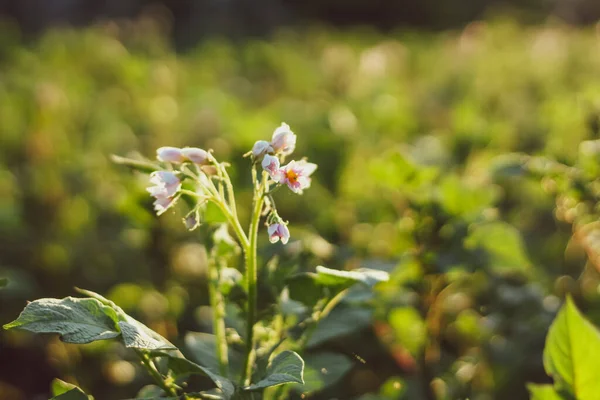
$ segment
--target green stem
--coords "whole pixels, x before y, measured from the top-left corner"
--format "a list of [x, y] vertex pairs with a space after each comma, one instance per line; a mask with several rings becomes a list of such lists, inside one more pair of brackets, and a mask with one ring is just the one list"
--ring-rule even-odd
[[225, 331], [225, 301], [222, 294], [219, 289], [219, 269], [214, 258], [208, 261], [208, 282], [210, 301], [211, 307], [213, 311], [213, 331], [216, 338], [216, 354], [219, 365], [219, 374], [227, 378], [229, 374], [228, 355], [228, 349]]
[[249, 245], [249, 241], [243, 229], [240, 224], [239, 220], [234, 216], [227, 206], [217, 199], [211, 198], [210, 200], [219, 207], [234, 230], [237, 237], [241, 244], [241, 245], [245, 252]]
[[136, 350], [136, 352], [141, 359], [142, 363], [149, 373], [154, 380], [157, 385], [162, 388], [165, 393], [170, 396], [177, 396], [177, 392], [176, 389], [168, 384], [158, 370], [150, 357], [146, 352], [140, 350]]
[[[246, 386], [251, 383], [252, 370], [255, 359], [254, 342], [254, 327], [256, 315], [257, 301], [257, 248], [258, 228], [264, 201], [263, 195], [268, 176], [264, 171], [260, 186], [255, 186], [252, 217], [249, 233], [249, 242], [245, 250], [246, 276], [246, 281], [248, 297], [247, 320], [246, 343], [246, 357], [242, 377], [242, 384]], [[253, 174], [253, 179], [257, 175], [254, 169]]]

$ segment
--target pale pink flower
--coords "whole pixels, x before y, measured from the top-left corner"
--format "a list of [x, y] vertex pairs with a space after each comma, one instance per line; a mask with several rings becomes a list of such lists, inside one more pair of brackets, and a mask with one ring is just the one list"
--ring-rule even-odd
[[263, 157], [262, 165], [263, 169], [267, 171], [273, 180], [280, 181], [282, 177], [282, 172], [280, 168], [280, 163], [278, 158], [267, 154]]
[[282, 123], [281, 126], [276, 129], [273, 134], [271, 142], [271, 145], [275, 153], [280, 154], [284, 156], [291, 154], [294, 150], [296, 145], [296, 135], [291, 131], [290, 127], [286, 123]]
[[190, 147], [186, 147], [181, 150], [184, 157], [188, 160], [196, 164], [201, 165], [209, 163], [209, 156], [208, 152], [202, 149], [198, 148]]
[[252, 149], [252, 154], [255, 158], [259, 158], [270, 152], [274, 151], [273, 150], [270, 143], [266, 141], [262, 140], [256, 141]]
[[174, 203], [175, 196], [181, 187], [181, 182], [177, 176], [173, 173], [168, 171], [155, 171], [150, 176], [150, 181], [154, 186], [147, 187], [147, 191], [155, 198], [154, 207], [158, 215], [162, 214], [165, 211]]
[[174, 147], [160, 147], [157, 151], [157, 159], [160, 161], [167, 162], [180, 163], [184, 161], [185, 159], [181, 149]]
[[317, 166], [316, 164], [307, 162], [303, 160], [299, 161], [292, 161], [280, 169], [280, 176], [279, 183], [285, 184], [295, 193], [302, 194], [303, 190], [310, 187], [311, 181], [310, 175], [316, 170]]
[[290, 232], [286, 225], [282, 223], [275, 223], [268, 226], [269, 239], [271, 243], [277, 243], [280, 239], [283, 244], [287, 244], [290, 237]]

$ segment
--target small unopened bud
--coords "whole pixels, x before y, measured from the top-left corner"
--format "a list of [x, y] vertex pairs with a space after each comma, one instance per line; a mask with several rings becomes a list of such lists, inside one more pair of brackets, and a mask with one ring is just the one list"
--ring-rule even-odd
[[185, 159], [181, 149], [174, 147], [160, 147], [157, 151], [157, 159], [160, 161], [166, 162], [181, 163]]
[[189, 212], [183, 220], [184, 223], [186, 227], [189, 231], [193, 231], [194, 230], [200, 226], [200, 218], [199, 211], [200, 210], [196, 209]]
[[270, 225], [269, 225], [268, 229], [269, 239], [271, 243], [277, 243], [280, 239], [283, 244], [287, 244], [290, 237], [290, 232], [286, 225], [282, 223], [275, 223]]
[[208, 152], [200, 148], [186, 147], [181, 150], [184, 157], [188, 160], [196, 164], [201, 165], [207, 164], [209, 161], [209, 156]]
[[257, 158], [261, 158], [262, 157], [266, 154], [273, 151], [273, 148], [272, 148], [270, 143], [266, 141], [262, 140], [256, 141], [252, 149], [252, 153], [253, 157]]

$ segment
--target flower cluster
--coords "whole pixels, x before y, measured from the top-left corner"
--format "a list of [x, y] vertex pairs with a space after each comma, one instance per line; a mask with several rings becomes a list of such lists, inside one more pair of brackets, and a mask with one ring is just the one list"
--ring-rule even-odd
[[[302, 160], [296, 161], [292, 160], [287, 165], [281, 166], [286, 156], [292, 154], [295, 149], [296, 143], [296, 136], [291, 130], [288, 124], [283, 123], [274, 132], [270, 142], [262, 140], [257, 141], [254, 145], [251, 152], [255, 162], [260, 162], [261, 166], [268, 174], [271, 179], [278, 185], [286, 185], [293, 192], [297, 194], [302, 194], [304, 189], [310, 188], [311, 182], [311, 176], [316, 169], [318, 165]], [[280, 240], [285, 245], [289, 239], [290, 234], [286, 224], [278, 215], [276, 209], [273, 209], [267, 220], [268, 230], [270, 241], [274, 243]]]
[[[147, 190], [154, 199], [154, 210], [160, 215], [173, 206], [182, 194], [196, 199], [197, 203], [184, 219], [185, 226], [190, 230], [200, 226], [200, 211], [206, 201], [213, 201], [225, 213], [234, 228], [239, 227], [232, 185], [226, 170], [226, 164], [218, 162], [209, 151], [191, 147], [180, 148], [174, 147], [162, 147], [157, 150], [156, 157], [163, 170], [154, 171], [150, 176], [151, 185]], [[259, 203], [259, 211], [256, 215], [257, 221], [262, 215], [263, 198], [268, 197], [268, 210], [266, 222], [268, 229], [269, 240], [273, 243], [280, 241], [285, 244], [289, 241], [290, 234], [287, 224], [279, 217], [271, 193], [270, 186], [282, 187], [287, 186], [293, 193], [300, 194], [311, 185], [311, 176], [318, 166], [305, 160], [292, 161], [282, 166], [286, 156], [291, 155], [296, 148], [296, 136], [287, 124], [283, 123], [274, 131], [270, 142], [258, 140], [247, 155], [252, 155], [254, 169], [258, 164], [265, 170], [261, 183], [255, 182], [255, 187], [260, 189], [255, 195], [254, 201]], [[241, 233], [242, 243], [245, 236]]]

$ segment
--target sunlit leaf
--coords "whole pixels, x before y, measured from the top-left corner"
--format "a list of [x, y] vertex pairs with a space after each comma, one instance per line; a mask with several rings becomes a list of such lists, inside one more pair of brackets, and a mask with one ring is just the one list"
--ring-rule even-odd
[[570, 298], [568, 298], [549, 330], [544, 351], [544, 366], [547, 373], [551, 375], [555, 382], [557, 389], [567, 391], [578, 399], [596, 399], [600, 391], [600, 381], [598, 377], [598, 368], [600, 357], [600, 332], [583, 317]]
[[114, 338], [120, 335], [117, 325], [117, 316], [114, 310], [94, 299], [84, 299], [69, 297], [62, 299], [42, 299], [29, 303], [16, 320], [8, 324], [4, 325], [4, 329], [20, 328], [37, 333], [58, 333], [64, 342], [81, 344], [106, 339]]
[[124, 342], [126, 347], [132, 348], [149, 350], [170, 349], [176, 349], [176, 347], [160, 335], [138, 321], [130, 317], [125, 321], [119, 321], [119, 324]]
[[548, 384], [539, 385], [535, 384], [530, 384], [526, 386], [531, 395], [530, 400], [567, 400], [558, 393], [552, 385]]

